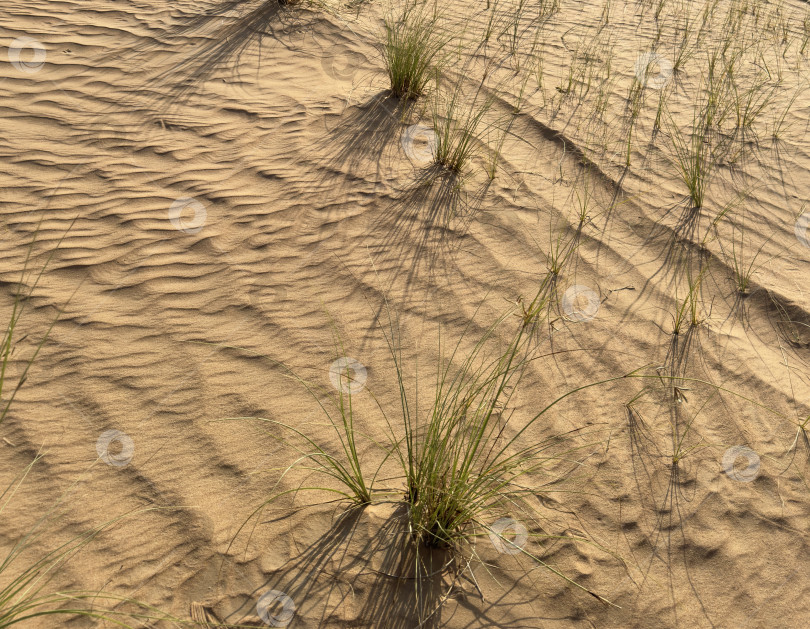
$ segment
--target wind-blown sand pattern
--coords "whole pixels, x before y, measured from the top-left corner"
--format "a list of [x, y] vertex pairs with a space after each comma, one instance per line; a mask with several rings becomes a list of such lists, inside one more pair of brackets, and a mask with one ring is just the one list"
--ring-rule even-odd
[[[712, 170], [703, 207], [694, 210], [674, 162], [674, 125], [690, 128], [696, 103], [689, 90], [706, 80], [706, 52], [721, 42], [720, 18], [672, 75], [684, 16], [692, 14], [695, 41], [706, 4], [695, 1], [581, 3], [459, 2], [444, 4], [441, 25], [453, 37], [439, 90], [460, 84], [464, 108], [489, 105], [465, 179], [424, 180], [435, 144], [429, 93], [407, 108], [390, 96], [380, 45], [388, 5], [360, 2], [290, 8], [272, 1], [6, 1], [0, 20], [0, 151], [2, 155], [0, 312], [10, 311], [22, 271], [43, 268], [20, 325], [9, 382], [57, 319], [0, 429], [0, 484], [4, 487], [42, 450], [44, 454], [0, 518], [0, 555], [55, 503], [63, 501], [30, 552], [34, 557], [114, 517], [145, 506], [159, 508], [124, 517], [66, 563], [54, 578], [53, 588], [99, 591], [135, 598], [182, 618], [268, 626], [413, 628], [420, 603], [432, 610], [422, 627], [805, 627], [810, 616], [808, 457], [810, 326], [810, 135], [810, 49], [801, 53], [806, 4], [751, 2], [742, 11], [751, 40], [739, 69], [774, 91], [750, 130], [736, 134]], [[639, 370], [681, 378], [629, 380], [587, 389], [562, 401], [521, 437], [526, 442], [569, 433], [577, 450], [536, 481], [540, 523], [524, 520], [531, 550], [561, 573], [614, 604], [609, 606], [484, 533], [473, 540], [477, 559], [469, 569], [431, 579], [417, 602], [398, 493], [353, 512], [325, 492], [287, 493], [237, 534], [245, 520], [268, 496], [314, 482], [302, 474], [282, 474], [300, 455], [280, 441], [282, 430], [243, 417], [266, 417], [308, 432], [328, 451], [340, 449], [315, 400], [276, 363], [328, 390], [333, 361], [351, 357], [367, 370], [352, 399], [363, 432], [381, 441], [388, 433], [375, 399], [395, 418], [399, 395], [392, 358], [381, 329], [396, 312], [405, 366], [431, 387], [436, 363], [459, 341], [466, 352], [499, 316], [535, 296], [556, 247], [578, 244], [559, 275], [547, 317], [536, 328], [537, 354], [509, 405], [517, 424], [573, 388]], [[627, 160], [627, 99], [640, 57], [651, 50], [661, 24], [656, 72], [647, 81]], [[694, 324], [673, 336], [673, 317], [701, 271]], [[23, 627], [96, 626], [91, 618], [44, 617], [21, 623]], [[754, 270], [744, 295], [735, 285], [735, 255]], [[382, 452], [367, 439], [359, 441], [360, 455], [375, 470]], [[507, 343], [521, 320], [508, 313], [496, 336]], [[268, 614], [261, 618], [261, 598], [270, 590], [284, 594]], [[501, 153], [493, 180], [486, 175], [491, 149]], [[723, 0], [712, 9], [721, 17], [742, 4]], [[670, 109], [654, 131], [660, 92]], [[498, 16], [489, 42], [482, 41], [492, 14]], [[600, 115], [599, 94], [614, 94]], [[577, 216], [584, 198], [590, 206], [583, 222]]]

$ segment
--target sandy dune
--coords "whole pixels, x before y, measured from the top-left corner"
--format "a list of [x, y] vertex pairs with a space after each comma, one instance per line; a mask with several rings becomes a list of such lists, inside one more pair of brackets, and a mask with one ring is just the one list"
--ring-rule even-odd
[[[132, 509], [157, 507], [122, 519], [70, 561], [54, 581], [58, 586], [133, 596], [187, 619], [193, 601], [222, 622], [262, 624], [255, 607], [265, 591], [278, 590], [295, 602], [290, 627], [416, 627], [413, 583], [408, 572], [400, 507], [393, 500], [348, 513], [327, 494], [302, 493], [276, 502], [227, 550], [238, 528], [271, 491], [295, 488], [304, 476], [277, 478], [297, 456], [263, 424], [224, 418], [265, 416], [313, 432], [328, 447], [336, 447], [313, 398], [274, 365], [277, 360], [321, 386], [330, 388], [330, 365], [344, 354], [366, 366], [366, 389], [353, 397], [365, 431], [382, 439], [386, 430], [369, 392], [395, 413], [398, 395], [391, 357], [380, 326], [391, 310], [399, 315], [403, 354], [428, 377], [440, 357], [439, 336], [468, 348], [512, 304], [535, 293], [558, 233], [576, 234], [580, 246], [559, 280], [558, 298], [538, 340], [539, 355], [512, 401], [516, 417], [527, 416], [572, 388], [653, 365], [746, 397], [692, 383], [675, 409], [659, 387], [640, 401], [641, 428], [624, 406], [648, 381], [587, 389], [558, 405], [525, 439], [583, 430], [559, 493], [542, 494], [543, 531], [554, 535], [587, 537], [591, 544], [561, 538], [545, 544], [543, 560], [617, 605], [611, 608], [522, 557], [502, 552], [484, 535], [474, 546], [484, 565], [460, 576], [433, 580], [427, 601], [438, 608], [425, 627], [804, 627], [810, 617], [808, 448], [797, 425], [810, 414], [810, 242], [801, 239], [801, 213], [810, 192], [810, 94], [804, 92], [789, 113], [790, 127], [776, 147], [766, 139], [734, 165], [720, 165], [702, 213], [691, 215], [664, 141], [647, 151], [651, 119], [646, 119], [626, 172], [619, 134], [597, 160], [591, 114], [566, 105], [553, 117], [532, 84], [503, 144], [497, 176], [490, 182], [479, 156], [460, 192], [444, 183], [418, 187], [425, 145], [401, 140], [431, 121], [415, 109], [405, 117], [389, 97], [379, 46], [383, 5], [307, 10], [280, 8], [273, 2], [44, 1], [6, 2], [0, 20], [2, 45], [0, 151], [3, 160], [0, 313], [10, 308], [31, 240], [36, 239], [30, 269], [40, 268], [63, 237], [28, 305], [11, 377], [59, 316], [0, 432], [0, 484], [5, 485], [41, 448], [45, 453], [0, 523], [0, 549], [10, 544], [56, 501], [64, 500], [35, 551], [40, 552]], [[744, 202], [745, 248], [760, 253], [748, 296], [736, 294], [726, 244], [740, 232], [710, 222], [741, 189], [749, 193]], [[655, 27], [651, 8], [614, 2], [615, 69], [626, 77]], [[564, 2], [548, 36], [547, 74], [564, 75], [567, 29], [598, 20], [601, 7]], [[677, 269], [705, 261], [700, 307], [704, 323], [674, 338], [670, 313], [685, 294]], [[449, 22], [473, 41], [489, 16], [484, 1], [448, 5]], [[492, 113], [508, 116], [521, 87], [506, 63], [495, 72]], [[586, 181], [597, 209], [578, 233], [572, 212], [585, 160], [594, 162]], [[16, 64], [5, 53], [19, 37], [33, 37], [47, 53], [40, 67], [31, 55]], [[683, 447], [691, 449], [673, 473], [671, 420], [692, 421]], [[722, 461], [733, 446], [756, 452], [759, 467], [730, 467]], [[113, 429], [130, 439], [99, 460], [98, 440]], [[562, 297], [585, 287], [584, 316], [572, 316]], [[23, 627], [82, 626], [91, 622], [45, 619]], [[465, 72], [478, 76], [489, 51], [480, 51]], [[675, 117], [690, 116], [683, 99], [671, 98]], [[809, 74], [785, 62], [786, 82]], [[510, 315], [498, 333], [506, 340], [518, 319]], [[376, 462], [381, 452], [366, 443], [361, 454]], [[800, 2], [783, 7], [801, 15]]]

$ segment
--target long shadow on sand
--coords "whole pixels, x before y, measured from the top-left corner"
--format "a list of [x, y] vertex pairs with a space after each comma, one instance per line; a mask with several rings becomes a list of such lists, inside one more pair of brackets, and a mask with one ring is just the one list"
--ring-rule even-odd
[[[320, 626], [345, 626], [384, 627], [388, 629], [439, 629], [452, 620], [455, 626], [466, 627], [494, 626], [512, 628], [534, 626], [541, 619], [535, 616], [518, 618], [508, 595], [517, 585], [509, 587], [493, 600], [488, 600], [482, 605], [481, 596], [467, 593], [475, 588], [464, 575], [462, 561], [448, 551], [415, 547], [408, 533], [405, 505], [386, 505], [381, 514], [378, 505], [350, 508], [339, 515], [329, 529], [274, 573], [272, 577], [251, 592], [241, 607], [220, 620], [232, 624], [244, 623], [255, 617], [255, 603], [268, 589], [283, 592], [295, 602], [297, 613]], [[458, 605], [445, 605], [452, 598]], [[461, 587], [464, 581], [471, 587]]]
[[[164, 130], [183, 125], [185, 116], [180, 112], [205, 82], [230, 65], [257, 42], [260, 46], [266, 37], [290, 49], [289, 36], [317, 19], [317, 15], [302, 8], [281, 5], [277, 0], [224, 0], [207, 9], [182, 13], [163, 29], [143, 38], [145, 43], [116, 51], [114, 57], [119, 65], [132, 73], [133, 81], [116, 83], [120, 96], [102, 112], [90, 111], [87, 115], [86, 131], [107, 134], [114, 130], [113, 140], [120, 134], [126, 138], [132, 133], [140, 141], [160, 127]], [[160, 58], [169, 54], [172, 61], [167, 69], [154, 70], [154, 57]], [[135, 114], [139, 121], [136, 129], [128, 119]], [[240, 71], [238, 62], [231, 73], [238, 79]], [[206, 94], [204, 102], [211, 103], [212, 96]], [[125, 116], [120, 123], [116, 116]]]
[[[283, 5], [276, 0], [263, 0], [258, 3], [247, 0], [226, 0], [199, 14], [195, 14], [179, 19], [179, 24], [167, 30], [166, 37], [169, 41], [178, 37], [192, 37], [200, 42], [193, 51], [167, 71], [152, 77], [151, 82], [167, 86], [165, 97], [170, 103], [178, 101], [221, 68], [244, 53], [256, 40], [260, 45], [265, 36], [271, 36], [276, 41], [284, 45], [283, 39], [277, 35], [277, 30], [282, 31], [293, 22], [299, 21], [304, 12], [295, 10], [291, 7]], [[223, 16], [240, 9], [245, 11], [228, 22]], [[202, 31], [210, 26], [215, 28], [215, 34], [203, 37]]]
[[255, 601], [268, 589], [282, 591], [294, 601], [299, 612], [310, 618], [318, 616], [318, 626], [337, 622], [351, 626], [376, 626], [394, 629], [411, 629], [417, 626], [437, 628], [442, 626], [442, 603], [453, 586], [447, 582], [454, 561], [447, 553], [420, 551], [418, 571], [414, 546], [407, 535], [403, 507], [398, 507], [381, 519], [368, 517], [368, 508], [352, 507], [343, 512], [326, 532], [276, 572], [268, 581], [251, 593], [244, 605], [222, 620], [229, 623], [245, 622], [254, 612]]
[[692, 592], [694, 604], [698, 606], [708, 626], [718, 626], [711, 610], [705, 606], [703, 594], [695, 578], [690, 548], [692, 541], [688, 526], [699, 505], [692, 504], [698, 491], [697, 469], [703, 462], [698, 454], [703, 441], [693, 424], [703, 405], [690, 412], [691, 382], [682, 380], [690, 377], [691, 353], [700, 351], [700, 327], [689, 327], [685, 333], [671, 336], [664, 362], [658, 372], [663, 376], [660, 387], [645, 387], [662, 415], [668, 415], [669, 428], [656, 429], [657, 419], [650, 423], [635, 405], [626, 406], [630, 451], [634, 479], [640, 501], [646, 513], [652, 516], [648, 531], [644, 535], [649, 554], [641, 571], [643, 576], [638, 588], [641, 593], [656, 564], [666, 569], [666, 583], [671, 599], [674, 625], [679, 626], [677, 595], [680, 590], [676, 573], [680, 572]]

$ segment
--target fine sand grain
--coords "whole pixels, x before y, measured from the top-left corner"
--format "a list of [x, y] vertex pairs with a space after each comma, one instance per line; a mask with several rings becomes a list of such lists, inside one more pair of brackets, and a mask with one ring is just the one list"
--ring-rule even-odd
[[[0, 521], [0, 557], [55, 501], [64, 500], [31, 552], [34, 557], [115, 516], [149, 505], [161, 508], [123, 518], [64, 565], [49, 588], [100, 591], [135, 598], [181, 618], [265, 626], [256, 608], [271, 589], [284, 595], [270, 607], [277, 626], [399, 628], [428, 627], [805, 628], [810, 618], [809, 472], [810, 354], [810, 111], [810, 49], [801, 54], [806, 8], [801, 2], [595, 2], [451, 1], [442, 5], [442, 78], [408, 108], [390, 97], [381, 48], [385, 16], [397, 15], [402, 3], [353, 2], [289, 7], [273, 1], [8, 0], [0, 17], [0, 178], [0, 315], [10, 312], [23, 268], [36, 271], [54, 254], [26, 306], [8, 376], [12, 382], [53, 321], [57, 319], [0, 429], [0, 488], [44, 452]], [[531, 551], [556, 570], [614, 604], [609, 606], [483, 532], [467, 550], [470, 566], [442, 572], [442, 553], [421, 555], [434, 572], [417, 593], [399, 480], [380, 482], [397, 493], [353, 511], [326, 492], [287, 493], [237, 534], [240, 526], [269, 495], [314, 482], [301, 471], [281, 477], [300, 454], [283, 443], [283, 430], [240, 417], [266, 417], [304, 431], [330, 452], [339, 446], [315, 399], [277, 364], [333, 393], [329, 365], [346, 356], [366, 378], [352, 398], [358, 429], [380, 441], [388, 435], [377, 402], [395, 419], [400, 396], [384, 327], [395, 312], [407, 380], [419, 379], [427, 405], [437, 363], [459, 340], [465, 353], [503, 313], [532, 301], [556, 254], [571, 246], [534, 335], [536, 353], [510, 403], [510, 431], [568, 390], [643, 368], [652, 377], [587, 389], [561, 402], [521, 437], [521, 444], [569, 433], [575, 452], [554, 464], [552, 474], [524, 479], [537, 490], [535, 521], [514, 513], [492, 513], [525, 523]], [[704, 138], [713, 159], [702, 207], [696, 210], [678, 170], [679, 146], [688, 152], [710, 51], [721, 43], [723, 20], [739, 6], [747, 34], [736, 76], [763, 87], [735, 103], [765, 103], [751, 126], [732, 131], [739, 107], [725, 108], [725, 134]], [[455, 95], [458, 122], [484, 110], [462, 180], [429, 166], [448, 102]], [[93, 620], [45, 616], [22, 627], [93, 626]], [[359, 440], [359, 457], [375, 470], [383, 454], [368, 438]], [[495, 341], [507, 344], [521, 320], [508, 313]], [[706, 6], [714, 7], [715, 25], [698, 41]], [[682, 66], [672, 71], [685, 30], [692, 34]], [[741, 295], [734, 268], [749, 268], [750, 280]], [[644, 72], [655, 39], [655, 69]], [[636, 117], [631, 99], [643, 84]], [[683, 328], [671, 334], [683, 304]]]

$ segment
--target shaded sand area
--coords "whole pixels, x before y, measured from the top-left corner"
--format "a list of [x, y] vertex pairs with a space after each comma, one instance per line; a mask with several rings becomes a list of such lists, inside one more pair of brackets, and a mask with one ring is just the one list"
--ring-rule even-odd
[[[1, 313], [11, 312], [23, 269], [26, 300], [6, 381], [20, 377], [39, 340], [52, 328], [0, 428], [0, 484], [4, 489], [40, 450], [43, 454], [0, 517], [0, 554], [55, 507], [26, 556], [35, 557], [126, 513], [59, 569], [49, 589], [99, 591], [140, 600], [188, 620], [191, 607], [214, 622], [301, 627], [487, 627], [804, 627], [810, 617], [810, 574], [807, 419], [810, 415], [810, 182], [808, 12], [801, 2], [465, 2], [446, 2], [438, 27], [447, 36], [442, 78], [410, 105], [391, 97], [382, 51], [385, 16], [401, 16], [401, 5], [372, 2], [290, 7], [267, 1], [10, 0], [0, 15]], [[421, 550], [429, 576], [416, 578], [402, 500], [404, 486], [380, 446], [402, 422], [397, 373], [387, 339], [394, 335], [409, 392], [420, 382], [418, 409], [430, 411], [436, 366], [459, 345], [456, 364], [502, 316], [486, 352], [506, 347], [545, 280], [547, 304], [533, 322], [531, 357], [500, 416], [506, 440], [542, 409], [569, 390], [626, 374], [645, 374], [583, 390], [561, 401], [519, 435], [518, 444], [564, 441], [544, 465], [519, 480], [529, 489], [531, 510], [508, 502], [484, 517], [517, 532], [510, 546], [479, 527], [458, 557]], [[301, 455], [282, 425], [241, 418], [260, 417], [303, 431], [337, 457], [341, 444], [317, 403], [346, 385], [334, 374], [353, 365], [352, 401], [360, 458], [370, 475], [382, 464], [373, 505], [351, 510], [326, 490], [285, 493], [300, 487], [338, 487], [291, 466]], [[460, 177], [430, 167], [448, 102], [456, 119], [472, 129], [473, 154]], [[710, 58], [726, 41], [723, 63], [736, 58], [713, 122], [704, 121]], [[708, 151], [705, 196], [698, 209], [678, 171], [679, 158]], [[89, 618], [46, 617], [21, 623], [24, 627], [94, 626]], [[271, 591], [281, 593], [263, 622], [256, 605]], [[278, 363], [324, 392], [313, 396]], [[240, 529], [257, 507], [274, 494], [281, 496]]]

